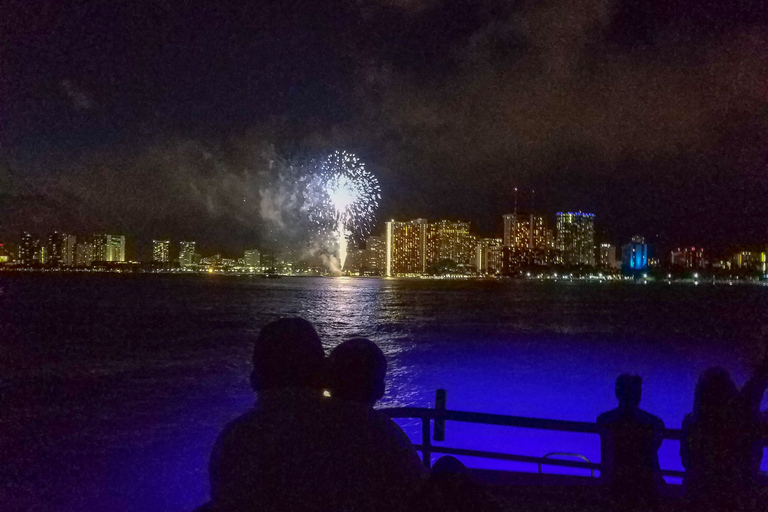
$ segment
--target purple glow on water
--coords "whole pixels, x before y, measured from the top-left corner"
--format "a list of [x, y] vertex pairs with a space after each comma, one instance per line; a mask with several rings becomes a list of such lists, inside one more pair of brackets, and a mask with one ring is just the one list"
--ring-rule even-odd
[[[435, 388], [447, 388], [449, 409], [593, 422], [599, 413], [614, 407], [613, 382], [618, 373], [635, 372], [644, 377], [643, 407], [676, 429], [690, 408], [698, 372], [717, 363], [730, 369], [740, 383], [747, 377], [750, 359], [760, 352], [762, 326], [768, 324], [768, 288], [752, 286], [715, 287], [483, 282], [456, 282], [289, 278], [277, 280], [235, 279], [216, 276], [174, 278], [154, 276], [0, 276], [0, 304], [0, 377], [5, 415], [0, 418], [0, 448], [13, 472], [0, 475], [12, 484], [0, 490], [0, 501], [15, 509], [103, 510], [150, 511], [190, 510], [207, 499], [207, 464], [213, 442], [225, 424], [253, 404], [248, 379], [251, 342], [261, 325], [279, 316], [300, 315], [315, 323], [328, 349], [349, 336], [366, 335], [381, 345], [390, 363], [387, 394], [381, 405], [433, 406]], [[538, 456], [554, 451], [578, 452], [598, 462], [600, 445], [596, 436], [447, 423], [445, 445]], [[677, 442], [665, 442], [660, 453], [662, 468], [680, 469]], [[469, 466], [536, 470], [536, 466], [468, 459]], [[403, 425], [416, 442], [421, 429], [413, 421]]]

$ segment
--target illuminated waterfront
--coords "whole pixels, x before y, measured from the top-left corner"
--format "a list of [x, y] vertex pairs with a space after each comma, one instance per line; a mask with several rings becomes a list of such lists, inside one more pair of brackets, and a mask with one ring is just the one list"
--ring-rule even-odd
[[[643, 407], [659, 415], [669, 427], [679, 427], [683, 414], [690, 409], [697, 372], [712, 364], [726, 365], [742, 382], [768, 323], [768, 289], [760, 286], [712, 286], [618, 283], [287, 278], [277, 280], [224, 276], [9, 274], [0, 275], [0, 323], [3, 327], [1, 370], [4, 409], [2, 451], [9, 454], [4, 476], [13, 484], [2, 490], [2, 501], [22, 510], [35, 504], [54, 503], [60, 510], [180, 510], [203, 502], [207, 491], [206, 466], [211, 445], [224, 423], [253, 403], [248, 384], [250, 345], [261, 324], [280, 315], [301, 315], [315, 323], [328, 348], [352, 334], [367, 336], [379, 343], [390, 361], [389, 389], [383, 405], [431, 405], [436, 387], [448, 389], [448, 408], [538, 417], [593, 421], [597, 414], [614, 406], [613, 379], [622, 371], [635, 371], [645, 378]], [[447, 444], [539, 455], [551, 451], [578, 451], [596, 460], [596, 440], [448, 424]], [[678, 468], [676, 443], [662, 447], [662, 466]]]

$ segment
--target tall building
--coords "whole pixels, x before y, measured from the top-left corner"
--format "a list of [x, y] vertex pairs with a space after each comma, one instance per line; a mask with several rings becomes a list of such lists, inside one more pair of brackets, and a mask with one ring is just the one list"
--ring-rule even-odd
[[261, 261], [260, 252], [254, 248], [250, 250], [245, 250], [244, 255], [244, 260], [245, 266], [252, 267], [261, 267]]
[[386, 267], [387, 247], [385, 238], [381, 236], [369, 236], [366, 240], [366, 246], [364, 270], [376, 274], [384, 274], [386, 271]]
[[444, 262], [450, 262], [459, 267], [465, 268], [474, 264], [475, 237], [469, 233], [470, 223], [465, 222], [441, 220], [434, 223], [428, 223], [426, 228], [425, 249], [425, 268]]
[[125, 236], [121, 235], [98, 234], [92, 237], [93, 253], [93, 261], [114, 262], [125, 262]]
[[546, 227], [546, 221], [544, 216], [532, 214], [514, 213], [503, 215], [504, 226], [503, 241], [503, 245], [510, 247], [532, 249], [550, 249], [554, 247], [554, 238], [551, 230]]
[[556, 244], [564, 265], [583, 265], [594, 266], [595, 261], [594, 248], [594, 214], [579, 212], [557, 212], [557, 239]]
[[493, 274], [500, 273], [502, 269], [502, 238], [483, 238], [478, 241], [475, 251], [475, 265], [478, 272], [486, 274]]
[[503, 242], [504, 247], [503, 254], [505, 269], [512, 270], [523, 266], [540, 265], [549, 265], [555, 263], [555, 246], [553, 232], [546, 227], [545, 217], [540, 215], [520, 213], [512, 213], [503, 216], [504, 225]]
[[21, 238], [21, 242], [19, 246], [19, 264], [27, 266], [32, 265], [37, 263], [41, 263], [40, 244], [40, 240], [34, 235], [28, 232], [24, 232]]
[[108, 257], [107, 261], [116, 262], [126, 262], [125, 255], [125, 236], [119, 235], [108, 235], [110, 239], [109, 242], [109, 246]]
[[155, 262], [166, 263], [170, 261], [170, 240], [153, 240], [153, 261]]
[[682, 248], [678, 248], [670, 253], [670, 262], [672, 266], [676, 266], [684, 268], [706, 268], [707, 262], [703, 248], [690, 247], [684, 247]]
[[742, 270], [759, 272], [765, 274], [768, 270], [768, 258], [766, 252], [758, 251], [743, 251], [735, 254], [731, 259], [731, 267], [740, 269]]
[[76, 249], [75, 264], [80, 267], [87, 267], [91, 266], [94, 260], [94, 244], [92, 240], [90, 241], [85, 241], [78, 243]]
[[421, 218], [410, 221], [402, 222], [394, 221], [386, 222], [386, 276], [393, 276], [407, 274], [422, 274], [426, 268], [426, 231], [427, 223], [426, 219]]
[[181, 266], [190, 266], [196, 263], [195, 256], [196, 242], [182, 241], [180, 243], [179, 262]]
[[71, 266], [75, 263], [76, 241], [77, 237], [56, 231], [49, 235], [46, 249], [46, 263], [52, 266], [61, 267]]
[[614, 270], [620, 267], [616, 258], [616, 247], [610, 244], [606, 243], [601, 243], [599, 249], [599, 257], [598, 259], [599, 267], [605, 269], [610, 269]]
[[647, 267], [647, 246], [642, 236], [634, 236], [629, 244], [622, 246], [622, 267], [626, 270], [641, 270]]

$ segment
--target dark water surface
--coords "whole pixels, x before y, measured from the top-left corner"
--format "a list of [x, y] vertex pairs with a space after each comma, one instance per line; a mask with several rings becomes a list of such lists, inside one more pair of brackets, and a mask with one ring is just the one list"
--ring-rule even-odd
[[[254, 401], [248, 385], [250, 346], [261, 325], [280, 316], [300, 315], [315, 323], [328, 349], [350, 336], [364, 335], [378, 342], [391, 362], [385, 405], [431, 406], [436, 387], [448, 389], [448, 408], [551, 418], [593, 421], [597, 414], [614, 406], [613, 381], [620, 372], [637, 372], [645, 378], [643, 406], [676, 428], [690, 409], [696, 377], [701, 370], [715, 363], [729, 368], [741, 384], [748, 374], [751, 360], [760, 352], [768, 319], [768, 288], [756, 286], [503, 282], [298, 278], [270, 280], [213, 276], [29, 275], [1, 274], [0, 279], [0, 478], [0, 510], [164, 511], [189, 510], [207, 499], [207, 459], [218, 431]], [[600, 457], [596, 437], [447, 424], [446, 445], [540, 455], [553, 451], [580, 452], [596, 462]], [[680, 468], [677, 443], [665, 442], [661, 452], [662, 467]], [[494, 463], [467, 460], [477, 467], [500, 467]], [[415, 424], [405, 424], [407, 431], [416, 432]]]

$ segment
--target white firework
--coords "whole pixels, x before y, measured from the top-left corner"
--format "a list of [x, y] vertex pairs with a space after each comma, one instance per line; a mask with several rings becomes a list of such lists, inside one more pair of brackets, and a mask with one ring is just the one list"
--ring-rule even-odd
[[330, 217], [330, 229], [338, 245], [340, 268], [343, 269], [347, 253], [347, 242], [352, 233], [364, 235], [369, 232], [380, 197], [379, 181], [366, 169], [364, 164], [356, 155], [343, 151], [335, 151], [320, 162], [317, 170], [319, 182], [322, 192], [319, 207], [322, 217]]

